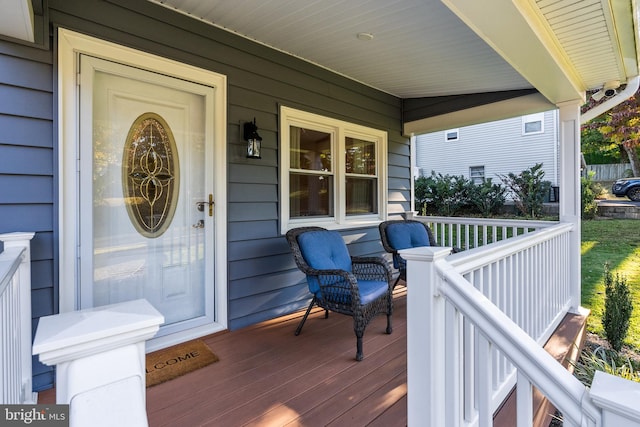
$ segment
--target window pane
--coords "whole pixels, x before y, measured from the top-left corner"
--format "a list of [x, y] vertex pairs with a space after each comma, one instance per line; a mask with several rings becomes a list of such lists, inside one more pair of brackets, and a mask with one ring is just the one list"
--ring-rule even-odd
[[294, 126], [290, 126], [290, 167], [294, 169], [298, 169], [320, 171], [331, 171], [331, 133], [323, 132]]
[[346, 215], [353, 215], [377, 213], [377, 179], [362, 178], [346, 177]]
[[376, 175], [376, 147], [374, 142], [347, 137], [345, 141], [346, 159], [346, 173], [350, 173], [370, 175]]
[[470, 167], [470, 177], [473, 182], [475, 185], [479, 185], [483, 183], [485, 178], [485, 175], [484, 166], [474, 166]]
[[333, 201], [333, 177], [328, 175], [311, 175], [292, 173], [290, 175], [290, 218], [316, 216], [330, 217], [334, 216]]
[[542, 131], [542, 122], [540, 121], [536, 121], [534, 122], [529, 122], [525, 123], [525, 133], [529, 133], [540, 132]]
[[445, 131], [445, 141], [457, 141], [459, 138], [459, 129], [453, 129]]

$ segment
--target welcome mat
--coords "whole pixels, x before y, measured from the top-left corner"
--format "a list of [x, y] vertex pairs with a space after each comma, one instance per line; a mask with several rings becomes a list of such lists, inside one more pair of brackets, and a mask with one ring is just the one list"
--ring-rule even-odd
[[146, 386], [149, 387], [167, 381], [218, 361], [218, 357], [214, 354], [204, 342], [199, 340], [184, 343], [165, 349], [151, 353], [146, 355]]

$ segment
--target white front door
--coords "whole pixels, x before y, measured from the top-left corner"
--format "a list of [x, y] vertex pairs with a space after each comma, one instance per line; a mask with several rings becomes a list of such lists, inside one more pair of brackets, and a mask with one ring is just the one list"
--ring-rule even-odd
[[58, 29], [59, 145], [59, 234], [60, 246], [59, 293], [60, 313], [141, 298], [145, 298], [166, 317], [156, 338], [146, 344], [149, 351], [225, 329], [227, 325], [226, 266], [226, 77], [219, 74], [63, 29]]
[[80, 274], [80, 308], [88, 308], [142, 298], [146, 299], [165, 316], [165, 322], [160, 331], [160, 335], [209, 323], [213, 317], [213, 221], [214, 207], [208, 205], [209, 194], [213, 198], [212, 184], [205, 181], [209, 148], [205, 143], [205, 98], [200, 92], [213, 89], [132, 67], [83, 55], [79, 58], [81, 63], [80, 224], [81, 245]]

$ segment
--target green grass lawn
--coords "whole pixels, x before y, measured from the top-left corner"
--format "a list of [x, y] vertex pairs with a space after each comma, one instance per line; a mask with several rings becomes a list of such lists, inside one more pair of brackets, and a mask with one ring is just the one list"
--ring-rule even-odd
[[582, 306], [591, 309], [591, 315], [588, 322], [588, 330], [604, 337], [604, 333], [601, 322], [604, 308], [604, 264], [609, 263], [613, 277], [617, 273], [626, 278], [633, 299], [634, 305], [629, 331], [625, 343], [640, 352], [640, 220], [626, 219], [587, 220], [582, 222]]

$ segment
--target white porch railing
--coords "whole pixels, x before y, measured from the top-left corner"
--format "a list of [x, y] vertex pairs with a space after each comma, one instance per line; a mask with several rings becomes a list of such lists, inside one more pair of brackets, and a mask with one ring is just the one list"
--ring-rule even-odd
[[29, 404], [35, 402], [35, 396], [32, 391], [31, 323], [30, 241], [33, 237], [34, 233], [10, 233], [0, 235], [0, 241], [4, 242], [5, 251], [0, 254], [0, 404]]
[[[451, 264], [457, 273], [461, 275], [521, 328], [541, 346], [546, 342], [570, 308], [570, 277], [566, 268], [567, 262], [563, 254], [568, 253], [568, 236], [572, 228], [572, 224], [563, 224], [542, 230], [534, 235], [512, 238], [485, 248], [476, 248], [451, 259]], [[491, 407], [495, 410], [505, 399], [515, 383], [515, 369], [507, 357], [496, 349], [492, 349], [490, 360], [492, 367]], [[477, 360], [474, 356], [476, 334], [473, 326], [466, 319], [463, 323], [463, 348], [467, 349], [468, 360]], [[465, 382], [467, 390], [472, 390], [475, 379], [474, 373], [483, 366], [465, 366]], [[468, 401], [473, 401], [470, 394]], [[466, 408], [468, 414], [472, 409]]]
[[557, 224], [555, 221], [537, 221], [479, 218], [451, 217], [427, 216], [418, 216], [411, 218], [427, 223], [430, 227], [439, 246], [456, 247], [462, 249], [470, 249], [475, 248], [539, 230]]
[[580, 280], [569, 276], [564, 265], [569, 251], [570, 224], [556, 224], [543, 230], [449, 256], [449, 249], [436, 247], [416, 248], [400, 252], [408, 261], [407, 329], [408, 425], [459, 426], [492, 426], [495, 411], [513, 385], [517, 386], [517, 426], [530, 426], [533, 418], [532, 386], [536, 387], [562, 412], [565, 426], [603, 426], [603, 410], [593, 403], [586, 388], [551, 356], [541, 346], [567, 312], [571, 295], [570, 280]]

